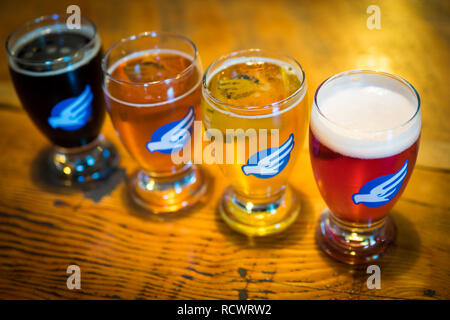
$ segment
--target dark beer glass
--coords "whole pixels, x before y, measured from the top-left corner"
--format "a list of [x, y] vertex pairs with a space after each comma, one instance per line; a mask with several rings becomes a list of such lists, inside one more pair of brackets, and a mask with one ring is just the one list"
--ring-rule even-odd
[[79, 28], [71, 29], [66, 23], [68, 15], [55, 15], [40, 17], [20, 27], [8, 37], [6, 44], [11, 77], [22, 105], [34, 123], [40, 130], [55, 146], [50, 158], [51, 166], [67, 185], [73, 182], [82, 183], [105, 178], [117, 164], [117, 154], [114, 148], [99, 134], [105, 115], [101, 83], [102, 79], [101, 68], [101, 42], [95, 26], [91, 21], [82, 17]]
[[413, 171], [418, 153], [421, 128], [420, 98], [417, 92], [411, 84], [399, 77], [388, 73], [366, 70], [354, 70], [335, 75], [328, 79], [317, 89], [311, 113], [310, 132], [310, 157], [315, 178], [322, 196], [328, 207], [321, 216], [317, 230], [317, 241], [325, 252], [336, 259], [350, 264], [365, 263], [379, 258], [395, 240], [396, 228], [388, 214], [403, 192]]

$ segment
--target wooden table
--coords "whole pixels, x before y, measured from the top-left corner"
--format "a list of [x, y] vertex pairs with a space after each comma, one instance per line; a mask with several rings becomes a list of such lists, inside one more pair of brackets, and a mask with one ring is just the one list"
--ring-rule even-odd
[[[305, 145], [290, 182], [301, 193], [303, 210], [294, 225], [283, 234], [253, 241], [230, 230], [218, 216], [216, 206], [227, 183], [216, 166], [205, 168], [215, 179], [206, 204], [190, 214], [175, 215], [169, 218], [154, 217], [136, 208], [129, 200], [125, 191], [124, 176], [135, 169], [136, 165], [120, 144], [108, 119], [104, 126], [104, 135], [117, 146], [121, 154], [120, 171], [94, 191], [56, 187], [51, 183], [41, 161], [50, 145], [32, 124], [20, 106], [9, 78], [5, 50], [0, 51], [0, 252], [0, 298], [51, 299], [207, 299], [450, 299], [450, 211], [449, 182], [450, 162], [449, 73], [450, 8], [448, 1], [299, 1], [140, 1], [87, 1], [76, 1], [84, 14], [97, 24], [105, 49], [122, 37], [146, 30], [163, 30], [183, 32], [197, 44], [205, 67], [220, 55], [234, 50], [252, 47], [280, 49], [298, 59], [306, 70], [310, 97], [320, 82], [332, 74], [356, 68], [380, 69], [403, 76], [414, 84], [422, 98], [423, 126], [422, 140], [418, 163], [406, 191], [392, 212], [399, 229], [397, 246], [379, 262], [381, 269], [381, 290], [369, 290], [366, 285], [366, 267], [352, 267], [331, 260], [319, 250], [314, 240], [314, 231], [319, 213], [325, 208], [314, 181]], [[2, 1], [0, 5], [0, 33], [2, 42], [15, 27], [39, 15], [65, 11], [64, 1]], [[381, 30], [368, 30], [366, 7], [375, 3], [381, 8]], [[72, 264], [80, 265], [81, 275], [81, 290], [68, 290], [66, 268]]]

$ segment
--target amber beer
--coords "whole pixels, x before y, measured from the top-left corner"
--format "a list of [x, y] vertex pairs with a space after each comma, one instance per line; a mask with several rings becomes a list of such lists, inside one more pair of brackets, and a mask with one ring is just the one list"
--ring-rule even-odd
[[105, 73], [104, 89], [108, 110], [115, 128], [126, 148], [142, 168], [132, 179], [131, 192], [136, 201], [154, 212], [173, 212], [193, 204], [204, 191], [204, 187], [202, 177], [196, 168], [190, 163], [175, 164], [171, 158], [172, 153], [180, 151], [192, 137], [193, 120], [200, 119], [201, 69], [195, 46], [190, 40], [179, 35], [162, 33], [144, 33], [127, 39], [111, 47], [105, 57], [102, 65]]
[[379, 72], [355, 70], [336, 75], [325, 81], [317, 91], [311, 115], [310, 136], [310, 155], [315, 178], [328, 209], [322, 216], [317, 230], [319, 243], [324, 250], [336, 259], [349, 263], [364, 263], [378, 258], [395, 239], [395, 227], [387, 215], [402, 194], [413, 171], [418, 153], [421, 126], [420, 101], [417, 92], [407, 81], [390, 74]]
[[282, 231], [294, 221], [299, 211], [299, 205], [291, 189], [286, 184], [297, 154], [304, 142], [308, 120], [308, 110], [305, 97], [306, 91], [306, 83], [303, 71], [298, 63], [292, 58], [262, 50], [245, 50], [217, 59], [206, 71], [203, 81], [203, 118], [206, 129], [217, 129], [224, 135], [223, 160], [219, 166], [232, 185], [225, 193], [220, 204], [220, 211], [223, 219], [234, 229], [248, 235], [265, 235]]

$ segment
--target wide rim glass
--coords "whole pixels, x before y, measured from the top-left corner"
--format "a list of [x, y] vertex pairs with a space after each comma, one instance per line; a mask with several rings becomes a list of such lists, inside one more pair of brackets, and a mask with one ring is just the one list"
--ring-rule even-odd
[[[305, 79], [305, 73], [300, 63], [290, 56], [277, 52], [261, 49], [254, 49], [248, 49], [236, 51], [222, 56], [213, 61], [207, 68], [202, 79], [202, 88], [203, 96], [211, 100], [214, 104], [224, 106], [229, 109], [234, 109], [237, 111], [244, 111], [248, 112], [265, 110], [288, 102], [299, 96], [303, 92], [307, 85]], [[215, 97], [208, 88], [207, 78], [208, 78], [210, 70], [220, 63], [239, 55], [247, 53], [252, 53], [255, 52], [262, 54], [260, 57], [275, 55], [281, 56], [288, 60], [291, 65], [297, 68], [301, 71], [301, 84], [297, 90], [287, 97], [281, 100], [272, 102], [272, 103], [261, 106], [238, 105], [225, 102]]]
[[[10, 43], [17, 34], [33, 26], [46, 21], [53, 21], [57, 24], [66, 25], [65, 22], [70, 15], [66, 14], [53, 14], [51, 15], [41, 16], [26, 23], [22, 25], [10, 33], [5, 43], [5, 46], [8, 57], [21, 64], [31, 66], [48, 66], [60, 63], [69, 63], [75, 58], [93, 46], [95, 42], [98, 35], [96, 26], [92, 21], [85, 17], [81, 17], [82, 21], [87, 24], [91, 27], [93, 31], [93, 35], [89, 42], [79, 49], [73, 53], [69, 55], [60, 57], [59, 58], [42, 62], [32, 62], [27, 59], [19, 58], [11, 51], [11, 43]], [[67, 28], [68, 31], [72, 29]]]
[[[161, 83], [165, 82], [168, 83], [172, 81], [180, 78], [187, 73], [196, 66], [198, 59], [198, 51], [196, 45], [190, 39], [183, 35], [176, 33], [170, 32], [166, 32], [146, 31], [122, 39], [112, 45], [106, 52], [102, 60], [102, 69], [103, 73], [108, 79], [116, 82], [125, 84], [133, 86], [147, 86]], [[177, 38], [186, 42], [190, 45], [194, 52], [194, 56], [190, 64], [183, 70], [173, 77], [155, 81], [128, 81], [116, 78], [108, 72], [109, 67], [107, 66], [109, 57], [112, 51], [116, 49], [122, 45], [128, 42], [143, 38], [145, 37], [150, 37], [154, 38], [161, 37]]]
[[[320, 84], [315, 93], [314, 98], [313, 108], [317, 109], [318, 113], [322, 118], [336, 126], [344, 130], [353, 132], [372, 133], [374, 134], [383, 133], [402, 128], [408, 125], [413, 122], [420, 113], [421, 103], [420, 97], [416, 89], [406, 80], [394, 74], [382, 71], [363, 69], [356, 69], [339, 73], [328, 78]], [[318, 97], [320, 93], [321, 88], [325, 85], [340, 77], [344, 76], [355, 75], [355, 76], [361, 74], [374, 74], [390, 78], [396, 80], [402, 84], [411, 91], [413, 97], [415, 97], [417, 105], [416, 110], [409, 120], [403, 123], [392, 128], [385, 129], [381, 130], [371, 130], [355, 129], [351, 129], [328, 118], [322, 111], [318, 103]]]

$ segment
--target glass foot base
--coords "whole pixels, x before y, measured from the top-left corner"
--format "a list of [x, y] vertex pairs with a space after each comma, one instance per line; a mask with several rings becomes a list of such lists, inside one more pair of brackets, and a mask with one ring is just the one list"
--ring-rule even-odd
[[287, 187], [281, 196], [276, 199], [269, 202], [258, 202], [240, 197], [229, 187], [223, 194], [219, 208], [221, 217], [234, 230], [249, 236], [265, 236], [281, 232], [291, 225], [297, 217], [300, 211], [300, 202], [296, 198], [291, 188]]
[[370, 227], [359, 225], [350, 225], [336, 218], [328, 208], [320, 215], [319, 223], [316, 232], [316, 240], [321, 249], [327, 254], [338, 261], [350, 264], [364, 264], [379, 259], [395, 241], [396, 237], [396, 227], [394, 221], [388, 216]]
[[129, 180], [129, 190], [132, 198], [137, 204], [153, 213], [173, 213], [192, 206], [200, 201], [203, 197], [207, 189], [208, 181], [202, 171], [197, 167], [192, 165], [184, 172], [175, 176], [169, 177], [152, 177], [144, 171], [140, 170], [133, 174]]
[[82, 184], [104, 179], [115, 169], [118, 163], [119, 159], [117, 152], [113, 145], [106, 141], [101, 134], [98, 138], [89, 144], [82, 147], [68, 149], [57, 147], [56, 146], [50, 157], [51, 166], [56, 173], [56, 175], [65, 185]]

